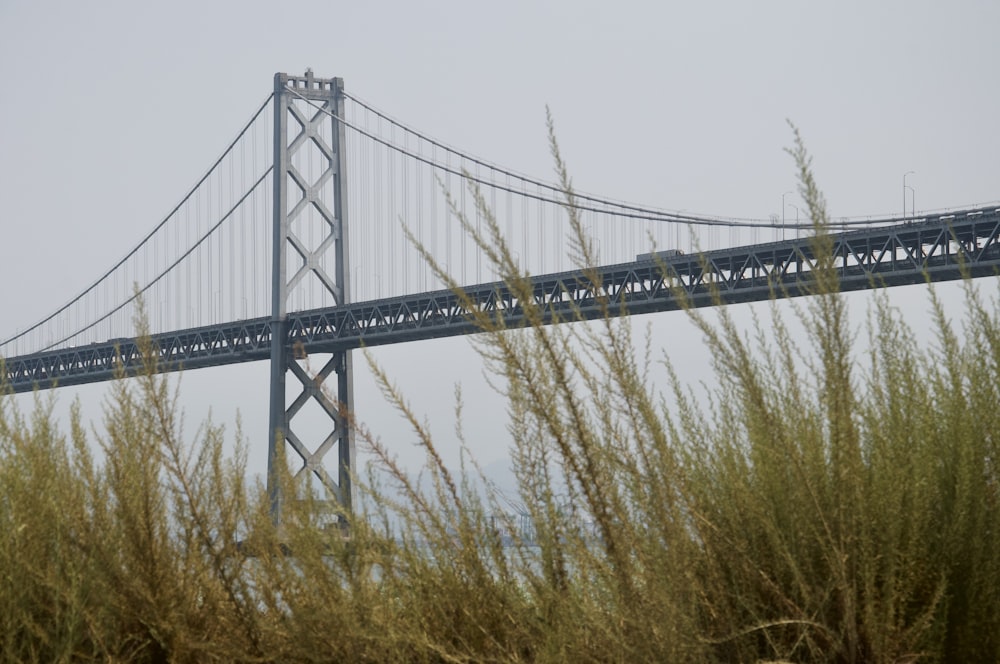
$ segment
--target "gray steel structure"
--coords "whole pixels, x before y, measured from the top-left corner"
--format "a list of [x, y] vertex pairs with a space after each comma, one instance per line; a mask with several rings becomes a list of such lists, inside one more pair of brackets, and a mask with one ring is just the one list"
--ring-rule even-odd
[[[601, 285], [597, 289], [580, 270], [533, 277], [533, 301], [545, 309], [547, 322], [679, 309], [681, 291], [693, 307], [766, 300], [776, 293], [797, 296], [809, 294], [814, 253], [809, 239], [805, 238], [670, 257], [661, 264], [645, 261], [600, 267]], [[309, 353], [343, 353], [356, 348], [475, 333], [479, 329], [469, 320], [469, 310], [454, 292], [443, 290], [288, 314], [278, 327], [273, 319], [261, 318], [154, 335], [151, 342], [161, 372], [272, 359], [275, 345], [282, 347], [286, 360], [294, 347]], [[843, 291], [1000, 274], [1000, 209], [991, 207], [949, 212], [912, 221], [894, 220], [888, 225], [833, 235], [833, 255]], [[2, 377], [14, 392], [111, 380], [119, 370], [128, 375], [142, 369], [142, 357], [134, 339], [115, 339], [104, 343], [7, 358]], [[502, 282], [493, 282], [464, 288], [476, 308], [501, 313], [508, 326], [515, 327], [522, 323], [522, 305]], [[336, 362], [325, 366], [323, 379], [337, 368]], [[312, 393], [300, 375], [306, 393]]]
[[[347, 413], [354, 399], [350, 349], [344, 348], [331, 349], [332, 356], [315, 375], [311, 375], [290, 344], [288, 303], [297, 290], [304, 287], [310, 276], [332, 297], [335, 311], [345, 305], [349, 291], [347, 256], [348, 233], [345, 176], [344, 125], [336, 119], [344, 117], [343, 79], [317, 79], [309, 69], [302, 78], [279, 73], [274, 76], [274, 116], [272, 314], [269, 324], [271, 376], [270, 381], [270, 424], [268, 434], [268, 487], [275, 519], [280, 518], [282, 495], [276, 473], [285, 456], [279, 448], [280, 444], [302, 459], [294, 477], [312, 472], [327, 493], [348, 514], [352, 504], [350, 471], [354, 456], [354, 444]], [[311, 398], [331, 420], [332, 430], [318, 445], [310, 446], [296, 432], [292, 422]], [[313, 250], [301, 235], [311, 217], [320, 219], [322, 240]], [[287, 406], [286, 377], [291, 374], [297, 381], [298, 396]], [[337, 448], [337, 470], [332, 477], [322, 462], [333, 448]], [[312, 157], [319, 156], [319, 175], [311, 181], [299, 166], [310, 166]], [[302, 262], [290, 277], [296, 255]], [[298, 104], [305, 99], [321, 108]], [[330, 389], [324, 385], [334, 375]], [[301, 192], [301, 198], [294, 200], [294, 192]], [[267, 344], [258, 336], [256, 344]], [[289, 127], [300, 129], [292, 135]], [[332, 256], [333, 275], [329, 273]]]

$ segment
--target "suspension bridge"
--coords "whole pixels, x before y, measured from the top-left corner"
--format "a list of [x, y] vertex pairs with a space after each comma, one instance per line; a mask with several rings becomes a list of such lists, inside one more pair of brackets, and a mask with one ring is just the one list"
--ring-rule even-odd
[[[273, 91], [189, 192], [120, 260], [50, 315], [0, 339], [1, 380], [14, 392], [104, 381], [142, 368], [143, 353], [134, 337], [134, 322], [141, 307], [160, 372], [256, 361], [270, 361], [269, 485], [281, 443], [287, 445], [297, 473], [310, 475], [349, 511], [353, 439], [343, 411], [352, 406], [352, 349], [473, 333], [472, 309], [490, 311], [515, 328], [522, 320], [525, 294], [510, 290], [457, 219], [481, 233], [488, 221], [473, 192], [477, 189], [521, 269], [532, 275], [531, 301], [543, 308], [550, 321], [619, 313], [639, 314], [678, 309], [680, 293], [694, 306], [768, 299], [776, 289], [792, 296], [807, 294], [815, 259], [808, 224], [684, 214], [577, 192], [568, 202], [561, 186], [508, 169], [435, 140], [346, 91], [342, 79], [321, 79], [308, 72], [303, 76], [275, 74]], [[890, 218], [839, 220], [833, 226], [833, 254], [843, 290], [992, 275], [1000, 270], [1000, 205]], [[565, 250], [571, 204], [594, 248], [601, 283], [593, 283]], [[316, 402], [330, 419], [330, 434], [312, 441], [294, 427], [294, 420], [310, 400]], [[413, 241], [422, 246], [467, 294], [461, 299], [429, 268]], [[304, 362], [307, 355], [324, 356], [325, 364], [314, 374]], [[325, 466], [327, 454], [337, 459], [335, 470]]]

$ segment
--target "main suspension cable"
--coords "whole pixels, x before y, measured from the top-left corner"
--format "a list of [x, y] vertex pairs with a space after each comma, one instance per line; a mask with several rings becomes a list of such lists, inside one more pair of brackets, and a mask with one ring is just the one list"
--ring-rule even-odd
[[[692, 215], [620, 201], [573, 190], [574, 198], [610, 207], [648, 215], [653, 218], [631, 217], [642, 220], [682, 221], [698, 225], [708, 225], [707, 222], [715, 221], [732, 228], [769, 228], [810, 229], [812, 224], [776, 224], [753, 218], [731, 217], [718, 217], [711, 215]], [[420, 139], [472, 163], [526, 183], [558, 193], [563, 195], [564, 189], [557, 184], [538, 179], [470, 154], [435, 139], [409, 126], [350, 93], [344, 91], [343, 95], [370, 112]], [[845, 218], [830, 225], [837, 227], [867, 226], [873, 223], [903, 221], [909, 217], [887, 216], [883, 218], [863, 217]], [[567, 206], [566, 201], [556, 201], [560, 205]], [[589, 211], [593, 209], [568, 205]], [[606, 210], [597, 211], [618, 214]], [[504, 187], [496, 186], [498, 190]], [[630, 215], [617, 214], [626, 217]]]
[[[517, 190], [511, 187], [475, 176], [468, 172], [429, 159], [371, 133], [340, 117], [335, 113], [318, 105], [293, 89], [288, 88], [291, 93], [316, 110], [327, 115], [360, 134], [386, 147], [439, 170], [491, 188], [512, 193], [538, 201], [575, 209], [643, 221], [680, 223], [699, 226], [750, 228], [778, 228], [807, 230], [813, 228], [812, 223], [788, 224], [759, 220], [741, 220], [705, 217], [651, 210], [608, 201], [593, 197], [589, 197], [573, 192], [573, 198], [590, 200], [604, 206], [605, 208], [590, 206]], [[892, 218], [883, 220], [867, 220], [831, 222], [830, 226], [836, 228], [864, 227], [883, 221], [887, 223], [902, 219]], [[510, 176], [555, 192], [563, 192], [562, 188], [552, 184], [525, 178], [511, 171]], [[462, 158], [463, 154], [441, 145], [444, 149]], [[508, 173], [483, 162], [488, 167], [499, 172]], [[624, 211], [609, 211], [606, 207], [614, 207]]]
[[100, 323], [106, 320], [142, 295], [163, 278], [189, 256], [219, 228], [225, 221], [231, 217], [242, 204], [273, 171], [273, 166], [267, 169], [258, 179], [207, 232], [172, 263], [163, 270], [151, 281], [117, 306], [86, 326], [43, 348], [38, 352], [42, 352], [52, 349], [93, 328]]
[[225, 149], [220, 156], [181, 200], [136, 246], [95, 281], [76, 296], [54, 312], [22, 331], [7, 339], [0, 342], [0, 347], [15, 341], [40, 327], [68, 309], [92, 291], [137, 253], [177, 212], [199, 189], [203, 183], [207, 180], [267, 107], [273, 97], [272, 92], [260, 106], [236, 137]]

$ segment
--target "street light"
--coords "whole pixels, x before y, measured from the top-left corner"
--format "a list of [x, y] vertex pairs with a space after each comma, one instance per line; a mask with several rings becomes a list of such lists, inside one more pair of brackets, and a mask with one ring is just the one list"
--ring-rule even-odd
[[796, 224], [796, 238], [798, 238], [800, 229], [799, 228], [799, 218], [800, 208], [793, 204], [787, 204], [792, 207], [796, 210], [796, 216], [795, 220]]
[[906, 188], [907, 190], [906, 180], [907, 176], [911, 174], [915, 174], [915, 171], [910, 171], [904, 173], [903, 178], [903, 217], [906, 218]]
[[[910, 191], [911, 199], [911, 214], [914, 219], [916, 217], [915, 212], [915, 189], [911, 186], [905, 186]], [[904, 216], [905, 214], [905, 208], [904, 210]]]
[[786, 239], [785, 238], [785, 205], [786, 207], [785, 200], [785, 196], [795, 192], [789, 191], [782, 194], [782, 240]]

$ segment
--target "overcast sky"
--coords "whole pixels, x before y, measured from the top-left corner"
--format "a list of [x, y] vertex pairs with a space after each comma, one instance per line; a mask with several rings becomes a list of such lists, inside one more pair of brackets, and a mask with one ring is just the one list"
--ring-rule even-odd
[[[902, 213], [904, 172], [919, 210], [955, 207], [1000, 200], [1000, 39], [1000, 3], [990, 0], [949, 2], [536, 2], [239, 2], [95, 3], [0, 0], [0, 321], [0, 336], [47, 315], [119, 258], [180, 199], [269, 92], [275, 71], [344, 77], [348, 90], [433, 137], [517, 170], [546, 177], [552, 172], [545, 139], [544, 105], [551, 107], [574, 182], [583, 190], [669, 209], [745, 217], [780, 214], [782, 193], [795, 188], [793, 165], [782, 149], [792, 141], [786, 118], [800, 126], [834, 216]], [[448, 437], [451, 384], [463, 381], [477, 450], [486, 462], [503, 457], [503, 404], [489, 394], [465, 339], [453, 339], [379, 349], [377, 356]], [[190, 419], [199, 419], [210, 404], [218, 420], [230, 422], [241, 408], [248, 433], [261, 438], [266, 427], [267, 366], [263, 364], [192, 372], [183, 378]], [[405, 432], [392, 427], [363, 368], [357, 375], [356, 402], [361, 416], [395, 442], [404, 460], [414, 458]], [[680, 313], [650, 316], [665, 344], [683, 354], [694, 378], [704, 372], [704, 358]], [[99, 403], [103, 387], [59, 390], [62, 403], [79, 394], [87, 406]], [[263, 440], [252, 440], [255, 462], [263, 465]]]

